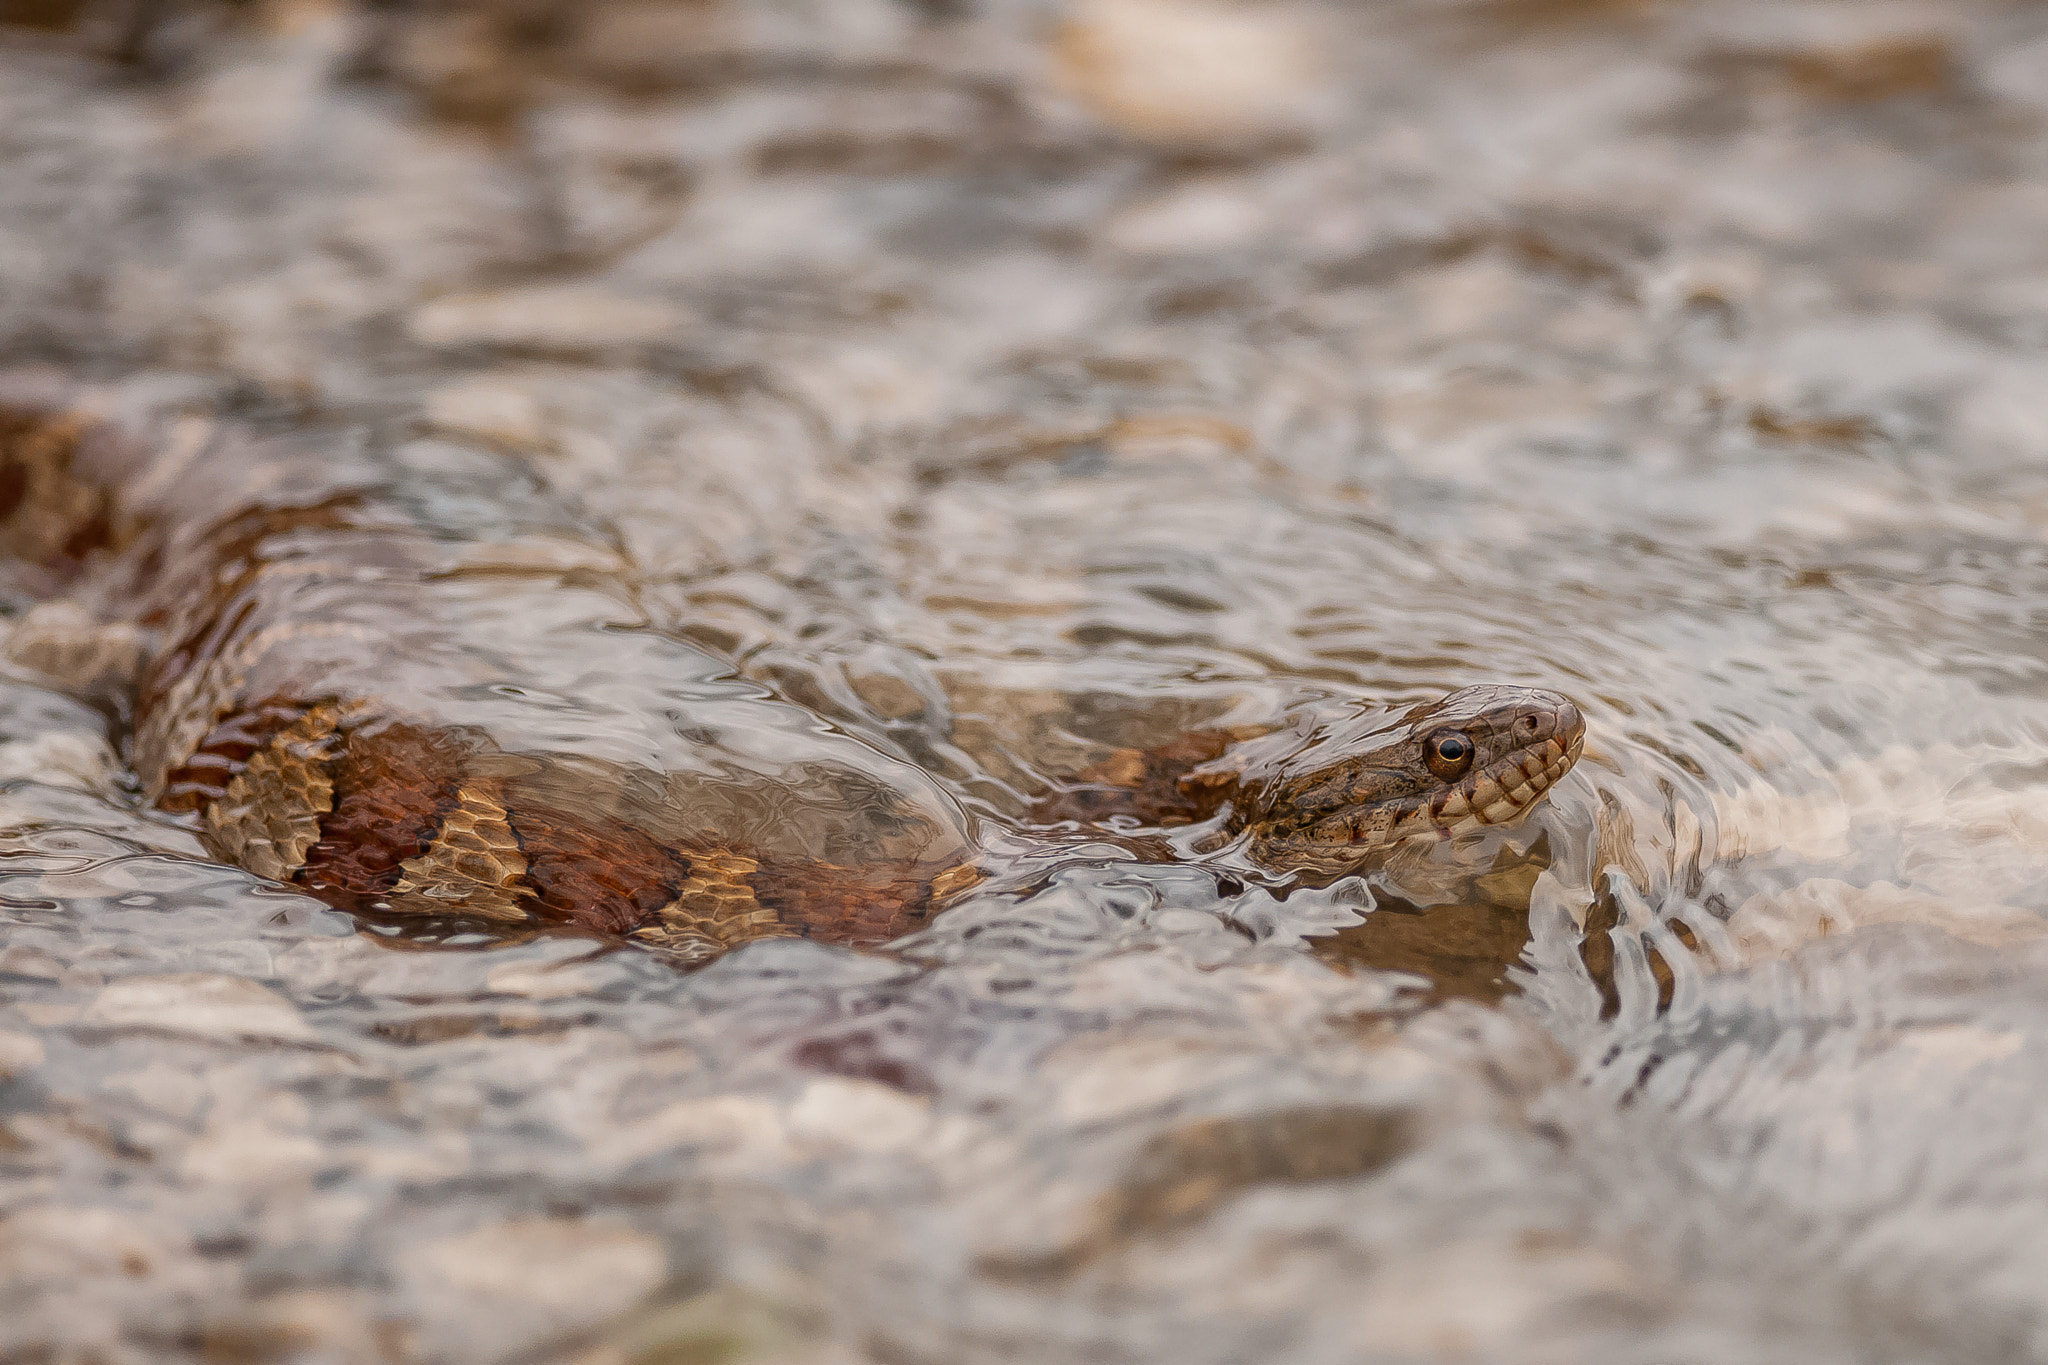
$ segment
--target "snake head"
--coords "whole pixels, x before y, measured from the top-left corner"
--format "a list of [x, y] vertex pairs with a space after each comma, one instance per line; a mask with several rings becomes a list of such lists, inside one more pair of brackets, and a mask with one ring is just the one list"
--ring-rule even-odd
[[1232, 830], [1250, 835], [1251, 855], [1269, 866], [1338, 870], [1409, 839], [1443, 839], [1483, 826], [1507, 825], [1528, 812], [1573, 767], [1583, 748], [1585, 725], [1579, 709], [1563, 695], [1537, 689], [1496, 685], [1466, 688], [1401, 714], [1367, 716], [1321, 728], [1237, 774]]

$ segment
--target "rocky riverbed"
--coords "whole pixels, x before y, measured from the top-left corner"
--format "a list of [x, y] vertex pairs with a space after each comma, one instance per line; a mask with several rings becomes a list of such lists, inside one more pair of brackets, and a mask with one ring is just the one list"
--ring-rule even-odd
[[[17, 0], [0, 4], [0, 360], [169, 440], [200, 429], [343, 441], [446, 474], [415, 517], [475, 537], [517, 489], [574, 515], [495, 531], [477, 611], [507, 611], [575, 724], [602, 729], [608, 640], [653, 633], [703, 650], [883, 759], [930, 773], [1003, 870], [926, 930], [884, 952], [766, 941], [694, 971], [573, 936], [417, 938], [207, 861], [190, 828], [148, 809], [124, 763], [121, 699], [11, 655], [0, 685], [0, 1360], [725, 1363], [2048, 1360], [2048, 464], [2048, 7], [2018, 0], [1666, 3], [1649, 0], [442, 0]], [[1562, 689], [1590, 718], [1587, 758], [1528, 824], [1320, 887], [1277, 887], [1025, 827], [1033, 796], [1108, 752], [1311, 703], [1408, 702], [1487, 680]], [[62, 588], [16, 565], [0, 578], [15, 645], [65, 610]]]

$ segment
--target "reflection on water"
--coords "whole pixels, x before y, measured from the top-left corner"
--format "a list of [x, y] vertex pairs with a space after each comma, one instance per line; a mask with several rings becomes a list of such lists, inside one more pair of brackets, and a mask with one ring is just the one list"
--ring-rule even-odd
[[[1529, 918], [1531, 891], [1550, 863], [1546, 836], [1540, 832], [1530, 848], [1503, 847], [1488, 869], [1476, 864], [1455, 885], [1456, 896], [1441, 901], [1419, 896], [1394, 878], [1384, 877], [1374, 889], [1372, 910], [1358, 923], [1310, 940], [1308, 947], [1318, 956], [1333, 965], [1418, 975], [1430, 983], [1437, 998], [1463, 998], [1495, 1003], [1515, 989], [1511, 969], [1520, 964], [1531, 937]], [[1609, 977], [1588, 958], [1596, 981]]]
[[[11, 666], [0, 691], [0, 1350], [30, 1359], [746, 1360], [2047, 1359], [2044, 958], [2048, 371], [2048, 12], [2007, 0], [1872, 5], [1084, 0], [381, 5], [264, 0], [240, 5], [0, 5], [0, 348], [177, 442], [204, 430], [293, 443], [408, 533], [350, 572], [415, 575], [357, 625], [468, 669], [461, 705], [540, 744], [674, 777], [602, 799], [687, 824], [708, 783], [746, 774], [754, 829], [846, 849], [878, 792], [909, 789], [986, 849], [988, 880], [887, 953], [761, 942], [691, 974], [573, 937], [408, 939], [219, 866], [136, 791], [117, 677], [150, 641], [132, 630], [58, 659], [49, 577], [7, 566]], [[1490, 680], [1562, 689], [1589, 718], [1587, 757], [1529, 825], [1311, 886], [1109, 835], [1028, 829], [1059, 781], [1195, 730], [1257, 730], [1302, 706], [1403, 705]], [[201, 462], [163, 496], [271, 498]], [[416, 678], [340, 646], [331, 666], [401, 689]]]

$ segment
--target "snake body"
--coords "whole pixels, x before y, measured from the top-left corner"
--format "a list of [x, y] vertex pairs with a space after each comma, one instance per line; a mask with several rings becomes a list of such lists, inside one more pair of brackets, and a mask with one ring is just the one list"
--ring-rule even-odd
[[[136, 437], [47, 382], [0, 384], [0, 546], [23, 576], [19, 595], [64, 598], [134, 655], [81, 671], [125, 680], [130, 761], [155, 806], [193, 818], [213, 855], [352, 911], [514, 924], [561, 923], [700, 959], [754, 938], [799, 934], [870, 944], [905, 934], [977, 875], [969, 824], [935, 781], [731, 676], [719, 659], [630, 620], [592, 627], [589, 545], [570, 507], [497, 467], [480, 502], [477, 472], [443, 446], [411, 459], [336, 435], [264, 441], [196, 420]], [[1246, 738], [1205, 732], [1153, 750], [1127, 751], [1051, 793], [1034, 815], [1045, 822], [1124, 815], [1152, 824], [1206, 820], [1269, 866], [1343, 868], [1399, 841], [1519, 818], [1573, 765], [1584, 733], [1576, 708], [1554, 692], [1472, 687], [1412, 712]], [[75, 676], [81, 647], [31, 611], [9, 642], [12, 657], [39, 666], [66, 650]], [[587, 646], [604, 650], [602, 674], [573, 673]]]

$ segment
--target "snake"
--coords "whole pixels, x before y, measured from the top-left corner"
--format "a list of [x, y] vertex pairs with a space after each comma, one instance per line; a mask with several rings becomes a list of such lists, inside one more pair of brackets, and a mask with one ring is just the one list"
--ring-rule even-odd
[[[0, 379], [0, 546], [26, 610], [7, 639], [8, 658], [84, 688], [106, 687], [124, 724], [125, 756], [149, 805], [193, 825], [210, 856], [360, 915], [512, 927], [557, 925], [699, 962], [756, 939], [796, 936], [875, 946], [913, 931], [982, 878], [975, 829], [938, 780], [737, 675], [730, 663], [635, 616], [579, 509], [499, 456], [334, 427], [265, 433], [204, 416], [137, 420], [45, 374]], [[1203, 826], [1208, 847], [1235, 847], [1267, 869], [1336, 875], [1408, 843], [1519, 821], [1569, 773], [1584, 747], [1584, 719], [1569, 698], [1539, 688], [1467, 686], [1428, 703], [1323, 722], [1194, 732], [1150, 749], [1126, 749], [1053, 785], [1027, 813], [1040, 830]]]

